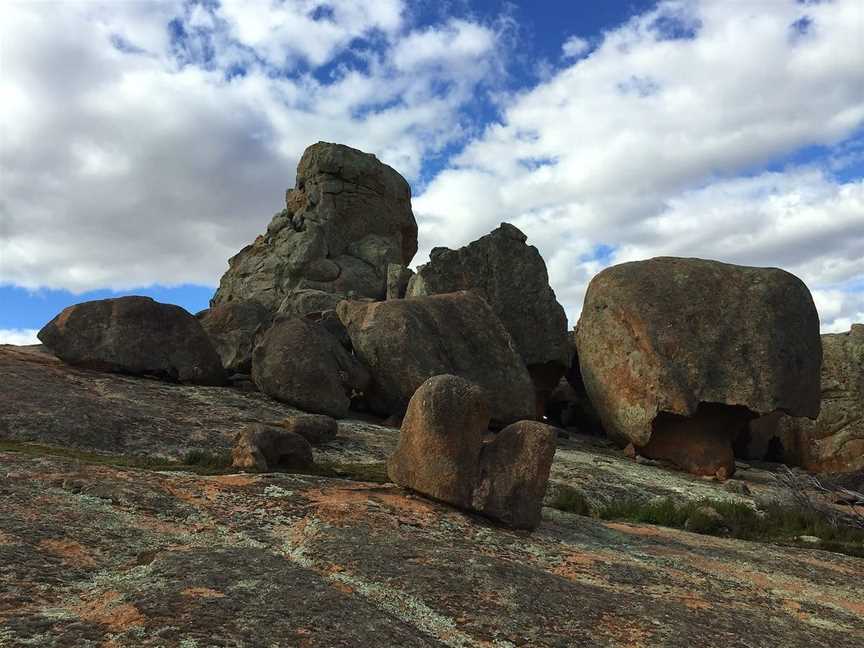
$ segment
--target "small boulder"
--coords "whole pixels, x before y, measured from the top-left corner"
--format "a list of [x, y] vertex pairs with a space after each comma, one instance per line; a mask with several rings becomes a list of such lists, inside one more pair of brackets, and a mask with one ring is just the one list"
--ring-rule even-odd
[[381, 415], [402, 414], [414, 393], [424, 381], [433, 376], [447, 374], [460, 376], [478, 385], [490, 403], [492, 419], [501, 424], [533, 418], [535, 409], [533, 388], [530, 377], [507, 332], [493, 311], [481, 297], [471, 292], [464, 292], [371, 303], [342, 301], [336, 311], [348, 331], [356, 356], [371, 372], [373, 379], [367, 396], [372, 410]]
[[368, 373], [327, 331], [313, 322], [295, 317], [279, 317], [257, 343], [253, 353], [252, 377], [259, 389], [267, 395], [305, 411], [342, 418], [347, 414], [352, 391], [363, 391], [369, 379]]
[[317, 414], [304, 414], [289, 417], [279, 423], [279, 426], [295, 434], [298, 434], [307, 440], [311, 445], [317, 445], [329, 442], [336, 438], [338, 431], [338, 424], [336, 420], [329, 416]]
[[252, 355], [256, 334], [269, 324], [271, 318], [268, 310], [261, 303], [232, 301], [212, 307], [195, 315], [212, 342], [221, 359], [224, 368], [231, 374], [247, 374], [251, 373]]
[[157, 302], [148, 297], [130, 296], [80, 303], [66, 308], [39, 331], [38, 337], [55, 355], [68, 364], [99, 371], [150, 376], [171, 381], [207, 385], [225, 385], [226, 378], [219, 355], [199, 322], [182, 307]]
[[451, 375], [439, 375], [428, 379], [417, 389], [411, 399], [402, 425], [397, 448], [388, 461], [388, 475], [393, 482], [438, 500], [463, 508], [471, 508], [472, 495], [477, 475], [482, 436], [489, 424], [489, 405], [484, 393], [480, 388], [463, 378]]
[[483, 444], [480, 454], [478, 476], [473, 495], [472, 507], [487, 516], [519, 529], [534, 529], [540, 524], [542, 504], [545, 494], [552, 462], [556, 448], [556, 436], [554, 428], [536, 421], [521, 421], [510, 425]]
[[[819, 372], [822, 359], [818, 316], [809, 291], [798, 278], [780, 269], [747, 267], [697, 259], [657, 258], [610, 267], [595, 276], [589, 285], [577, 331], [577, 348], [582, 380], [607, 434], [623, 446], [632, 442], [637, 449], [659, 459], [668, 459], [702, 475], [722, 466], [734, 471], [731, 446], [735, 437], [750, 418], [778, 411], [815, 418], [819, 411]], [[690, 459], [681, 449], [681, 443], [692, 443]], [[682, 422], [674, 417], [695, 418], [698, 425]]]
[[265, 472], [277, 469], [302, 469], [310, 467], [313, 463], [312, 449], [309, 443], [303, 436], [282, 427], [254, 423], [249, 425], [235, 437], [232, 453], [232, 466], [237, 469]]
[[532, 529], [538, 525], [556, 442], [554, 428], [531, 420], [512, 424], [484, 442], [483, 437], [490, 420], [488, 402], [483, 391], [465, 379], [450, 375], [440, 375], [425, 381], [412, 397], [401, 430], [397, 449], [388, 461], [388, 475], [393, 482], [422, 494], [464, 509], [470, 509], [515, 528]]

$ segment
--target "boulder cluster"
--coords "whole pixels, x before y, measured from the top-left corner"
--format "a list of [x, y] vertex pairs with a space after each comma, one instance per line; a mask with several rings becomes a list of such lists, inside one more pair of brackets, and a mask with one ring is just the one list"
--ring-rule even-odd
[[392, 481], [426, 495], [524, 529], [536, 527], [556, 443], [554, 426], [605, 435], [632, 454], [667, 462], [693, 473], [724, 478], [734, 474], [736, 457], [770, 458], [771, 453], [810, 469], [842, 470], [864, 466], [864, 330], [857, 324], [849, 334], [820, 337], [818, 316], [809, 291], [799, 279], [780, 269], [746, 267], [699, 259], [659, 258], [607, 267], [590, 282], [578, 326], [572, 331], [550, 285], [544, 260], [519, 229], [507, 223], [461, 249], [435, 248], [415, 273], [409, 268], [419, 245], [409, 185], [400, 174], [371, 155], [342, 145], [320, 142], [307, 148], [298, 165], [295, 185], [264, 233], [232, 258], [208, 309], [196, 315], [140, 296], [103, 300], [70, 306], [41, 330], [39, 337], [61, 360], [86, 368], [148, 376], [178, 382], [254, 389], [320, 418], [285, 425], [257, 423], [238, 433], [233, 460], [239, 469], [269, 470], [279, 466], [308, 467], [314, 454], [302, 430], [317, 429], [312, 443], [325, 443], [336, 434], [336, 419], [356, 411], [402, 421], [399, 444], [387, 467]]

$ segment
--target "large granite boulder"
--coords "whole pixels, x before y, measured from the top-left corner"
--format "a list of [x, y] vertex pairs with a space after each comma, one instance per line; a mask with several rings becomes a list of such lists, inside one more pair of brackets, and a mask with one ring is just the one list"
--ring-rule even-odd
[[[286, 193], [286, 208], [274, 216], [266, 232], [232, 258], [210, 305], [217, 305], [234, 301], [258, 301], [270, 310], [303, 315], [310, 299], [317, 301], [308, 291], [335, 294], [342, 298], [350, 296], [384, 299], [386, 291], [388, 266], [393, 263], [408, 266], [417, 249], [417, 226], [410, 206], [411, 188], [400, 174], [371, 155], [343, 145], [320, 142], [306, 149], [297, 167], [295, 187]], [[328, 299], [318, 295], [317, 304]]]
[[467, 290], [476, 292], [486, 300], [512, 337], [517, 350], [530, 373], [541, 398], [550, 394], [571, 362], [567, 339], [567, 317], [549, 285], [546, 266], [536, 247], [525, 244], [528, 237], [512, 224], [502, 223], [499, 228], [464, 247], [455, 250], [439, 247], [432, 250], [429, 263], [420, 266], [408, 285], [406, 297], [421, 296]]
[[742, 452], [747, 458], [781, 461], [815, 472], [850, 472], [864, 469], [864, 324], [854, 324], [848, 332], [822, 335], [823, 360], [821, 379], [822, 405], [818, 418], [814, 421], [787, 416], [779, 413], [760, 418], [752, 423]]
[[258, 302], [236, 301], [218, 305], [197, 314], [197, 318], [213, 343], [225, 369], [230, 373], [250, 374], [251, 370], [252, 355], [256, 334], [270, 323], [271, 316], [268, 310]]
[[271, 397], [306, 411], [340, 418], [347, 414], [352, 391], [364, 391], [369, 379], [368, 372], [322, 327], [311, 321], [295, 317], [280, 316], [259, 339], [253, 352], [252, 378], [260, 390]]
[[[622, 444], [632, 443], [638, 450], [645, 449], [656, 458], [676, 459], [664, 453], [679, 440], [699, 434], [698, 447], [728, 446], [753, 417], [777, 411], [815, 418], [820, 405], [819, 376], [822, 358], [818, 316], [809, 291], [798, 278], [780, 269], [744, 267], [697, 259], [659, 258], [613, 266], [597, 274], [589, 285], [576, 334], [581, 378], [608, 434]], [[705, 472], [711, 465], [682, 465], [695, 472]], [[720, 463], [728, 467], [730, 449]], [[696, 417], [700, 425], [679, 420]], [[714, 438], [722, 430], [722, 443]], [[661, 437], [650, 446], [653, 435]]]
[[130, 296], [79, 303], [66, 308], [39, 331], [38, 338], [62, 360], [73, 365], [99, 371], [151, 376], [165, 380], [206, 385], [223, 385], [226, 380], [220, 357], [201, 325], [190, 313], [178, 306], [159, 303], [148, 297]]
[[534, 417], [534, 398], [531, 380], [510, 336], [484, 299], [474, 293], [463, 291], [456, 293], [370, 303], [342, 301], [336, 311], [348, 331], [356, 355], [371, 372], [373, 380], [366, 395], [371, 408], [381, 415], [403, 413], [416, 389], [428, 378], [441, 374], [453, 374], [467, 379], [480, 386], [490, 403], [492, 418], [499, 424]]
[[461, 508], [473, 510], [515, 528], [534, 529], [540, 524], [542, 504], [556, 447], [555, 433], [551, 427], [535, 421], [521, 421], [508, 426], [495, 435], [484, 437], [490, 421], [490, 407], [483, 390], [469, 381], [454, 375], [438, 375], [424, 382], [411, 398], [401, 429], [397, 448], [388, 461], [388, 475], [393, 482], [422, 494]]

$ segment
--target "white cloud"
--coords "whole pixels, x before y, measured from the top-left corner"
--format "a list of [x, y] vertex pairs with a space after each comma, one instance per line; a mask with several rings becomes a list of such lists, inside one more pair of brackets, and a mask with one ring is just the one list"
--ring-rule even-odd
[[[800, 275], [814, 291], [826, 330], [841, 327], [864, 312], [857, 287], [864, 283], [864, 191], [861, 179], [840, 181], [834, 175], [862, 160], [861, 140], [850, 139], [864, 124], [864, 52], [860, 45], [864, 8], [855, 0], [803, 4], [788, 0], [746, 4], [717, 0], [671, 0], [590, 42], [574, 35], [562, 45], [562, 64], [534, 88], [508, 96], [497, 83], [507, 72], [507, 26], [452, 15], [418, 29], [402, 1], [225, 1], [219, 6], [176, 2], [0, 3], [0, 40], [4, 80], [0, 88], [0, 283], [78, 290], [186, 283], [216, 284], [230, 256], [261, 232], [293, 179], [295, 162], [306, 145], [323, 138], [371, 151], [415, 181], [426, 159], [475, 136], [414, 199], [421, 230], [420, 263], [433, 245], [462, 246], [507, 219], [523, 228], [547, 260], [553, 285], [574, 324], [588, 279], [609, 263], [660, 254], [708, 257], [747, 264], [782, 266]], [[502, 120], [477, 134], [476, 99], [492, 87], [504, 111]], [[764, 165], [814, 145], [829, 147], [824, 163], [801, 163], [765, 172]]]
[[[280, 3], [223, 2], [219, 8], [187, 3], [3, 3], [0, 18], [4, 83], [0, 87], [0, 166], [0, 282], [32, 288], [44, 286], [80, 291], [106, 287], [121, 289], [150, 284], [217, 283], [228, 258], [263, 230], [293, 180], [297, 160], [306, 146], [319, 140], [337, 141], [372, 152], [410, 178], [418, 175], [423, 157], [463, 137], [466, 131], [460, 109], [496, 77], [496, 29], [456, 18], [416, 30], [403, 21], [403, 3], [393, 0], [371, 3], [343, 0], [327, 3], [299, 1]], [[414, 59], [395, 57], [405, 42], [411, 45]], [[350, 44], [354, 56], [339, 58]]]
[[590, 48], [590, 41], [575, 35], [567, 39], [562, 46], [562, 54], [565, 59], [572, 59], [577, 58], [586, 53]]
[[37, 337], [38, 329], [0, 329], [0, 344], [18, 345], [20, 346], [38, 344], [40, 343]]
[[[506, 219], [522, 227], [547, 260], [551, 282], [574, 325], [589, 277], [610, 263], [665, 254], [703, 257], [762, 266], [778, 265], [799, 274], [813, 289], [846, 291], [864, 276], [864, 185], [861, 180], [841, 182], [814, 164], [752, 174], [760, 166], [811, 145], [831, 146], [853, 135], [864, 123], [864, 51], [859, 44], [864, 9], [853, 0], [803, 6], [794, 2], [753, 3], [743, 12], [741, 4], [707, 0], [703, 2], [668, 2], [608, 34], [589, 57], [576, 61], [530, 91], [513, 97], [500, 124], [491, 125], [415, 200], [415, 211], [421, 219], [423, 255], [434, 245], [460, 246]], [[852, 307], [822, 319], [828, 328], [856, 314]], [[803, 37], [790, 27], [806, 12], [812, 22]], [[825, 163], [829, 167], [842, 163], [842, 156]]]

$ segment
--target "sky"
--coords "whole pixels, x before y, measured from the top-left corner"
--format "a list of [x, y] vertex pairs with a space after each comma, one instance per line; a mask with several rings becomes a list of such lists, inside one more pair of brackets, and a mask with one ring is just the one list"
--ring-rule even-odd
[[701, 257], [748, 265], [782, 267], [802, 278], [813, 293], [824, 332], [848, 330], [851, 323], [864, 321], [864, 3], [859, 0], [636, 0], [509, 2], [490, 0], [182, 0], [165, 2], [8, 0], [0, 4], [0, 343], [34, 343], [36, 331], [68, 304], [120, 294], [146, 294], [194, 312], [206, 308], [230, 257], [256, 237], [280, 208], [304, 148], [319, 140], [343, 143], [375, 154], [409, 180], [421, 237], [415, 268], [434, 246], [463, 246], [506, 221], [521, 227], [546, 260], [552, 286], [574, 326], [591, 277], [607, 265], [662, 255]]

